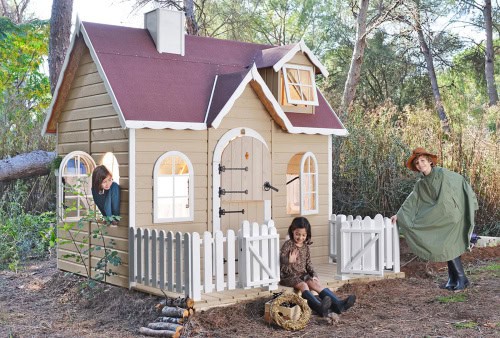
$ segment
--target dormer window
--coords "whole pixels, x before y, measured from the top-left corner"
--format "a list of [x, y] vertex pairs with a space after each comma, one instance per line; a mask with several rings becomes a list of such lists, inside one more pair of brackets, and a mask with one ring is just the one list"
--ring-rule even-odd
[[286, 95], [283, 96], [283, 105], [312, 105], [317, 106], [318, 104], [313, 67], [308, 66], [287, 64], [283, 66], [284, 91]]

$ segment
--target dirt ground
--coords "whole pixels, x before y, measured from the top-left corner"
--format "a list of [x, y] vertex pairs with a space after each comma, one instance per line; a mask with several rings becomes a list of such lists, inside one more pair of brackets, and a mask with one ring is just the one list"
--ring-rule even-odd
[[[358, 297], [355, 306], [340, 316], [330, 319], [313, 316], [304, 330], [291, 332], [264, 322], [264, 304], [270, 297], [250, 301], [231, 306], [196, 312], [185, 326], [182, 337], [398, 337], [500, 337], [500, 247], [476, 248], [462, 257], [471, 285], [465, 292], [451, 292], [439, 288], [447, 279], [446, 263], [429, 263], [421, 261], [411, 254], [402, 242], [401, 263], [406, 279], [385, 280], [363, 284], [349, 284], [335, 292], [342, 297], [354, 293]], [[57, 271], [54, 258], [46, 261], [30, 262], [22, 272], [0, 271], [0, 337], [139, 337], [138, 329], [158, 317], [154, 307], [161, 298], [104, 284], [92, 290], [81, 288], [82, 278]]]

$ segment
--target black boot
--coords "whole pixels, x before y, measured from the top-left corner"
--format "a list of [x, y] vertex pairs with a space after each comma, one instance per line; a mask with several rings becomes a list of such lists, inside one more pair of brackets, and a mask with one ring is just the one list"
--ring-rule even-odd
[[316, 298], [309, 290], [306, 290], [302, 292], [302, 297], [307, 300], [308, 306], [314, 311], [318, 314], [323, 317], [325, 317], [328, 315], [328, 311], [331, 305], [331, 299], [327, 297], [327, 298], [322, 299], [321, 301]]
[[456, 274], [456, 286], [452, 289], [455, 290], [462, 290], [466, 288], [469, 284], [469, 282], [465, 274], [460, 257], [461, 256], [459, 256], [454, 259], [450, 261]]
[[356, 295], [350, 295], [344, 300], [343, 301], [339, 300], [331, 290], [327, 288], [324, 288], [320, 293], [319, 295], [322, 299], [326, 297], [330, 298], [332, 301], [331, 310], [336, 313], [339, 314], [342, 312], [344, 312], [354, 305], [356, 299]]
[[447, 283], [441, 287], [451, 291], [456, 287], [457, 283], [457, 274], [456, 272], [453, 264], [452, 261], [448, 261], [447, 263], [448, 269], [448, 278], [449, 276]]

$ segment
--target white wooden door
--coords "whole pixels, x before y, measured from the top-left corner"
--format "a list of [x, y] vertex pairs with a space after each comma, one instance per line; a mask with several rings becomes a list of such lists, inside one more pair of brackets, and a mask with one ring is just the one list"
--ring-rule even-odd
[[230, 141], [223, 151], [221, 159], [219, 172], [220, 176], [220, 187], [213, 187], [219, 189], [220, 209], [213, 212], [219, 212], [221, 229], [225, 233], [228, 229], [232, 229], [237, 232], [243, 220], [247, 220], [250, 222], [259, 222], [261, 225], [265, 220], [265, 212], [266, 208], [270, 208], [271, 192], [264, 189], [264, 182], [271, 182], [271, 160], [269, 151], [265, 145], [257, 139], [249, 136], [241, 136]]

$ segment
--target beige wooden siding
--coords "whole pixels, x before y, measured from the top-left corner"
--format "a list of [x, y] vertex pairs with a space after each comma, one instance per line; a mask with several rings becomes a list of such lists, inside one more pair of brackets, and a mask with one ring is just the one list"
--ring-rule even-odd
[[[116, 243], [114, 247], [117, 251], [122, 261], [122, 266], [111, 268], [119, 274], [108, 279], [110, 283], [122, 286], [128, 286], [128, 229], [129, 211], [128, 181], [129, 172], [128, 139], [128, 130], [122, 129], [117, 113], [114, 109], [107, 91], [88, 50], [86, 51], [82, 57], [77, 71], [58, 121], [57, 146], [57, 153], [63, 157], [73, 151], [83, 151], [92, 156], [97, 165], [101, 164], [103, 156], [108, 152], [113, 152], [119, 164], [121, 195], [121, 202], [120, 206], [122, 218], [117, 227], [107, 227], [106, 241], [112, 240]], [[75, 245], [71, 244], [66, 244], [58, 248], [58, 268], [80, 274], [85, 274], [83, 265], [69, 258], [63, 258], [64, 254], [76, 253]], [[75, 231], [71, 232], [78, 243], [83, 243], [83, 238], [90, 235], [92, 230], [96, 228], [95, 224], [89, 229], [88, 225], [83, 228], [81, 232]], [[86, 257], [91, 263], [92, 271], [103, 251], [94, 251]], [[90, 236], [90, 246], [103, 245]], [[59, 230], [58, 237], [67, 239], [70, 235]]]
[[[209, 185], [207, 179], [207, 131], [181, 130], [162, 130], [142, 129], [136, 131], [136, 226], [160, 229], [168, 231], [195, 232], [202, 233], [207, 230], [207, 199], [209, 195], [207, 189]], [[186, 155], [192, 164], [194, 172], [194, 220], [186, 222], [162, 223], [153, 223], [153, 192], [153, 172], [156, 161], [164, 154], [170, 151], [177, 151]]]
[[288, 228], [293, 218], [301, 215], [288, 215], [286, 211], [286, 173], [288, 162], [295, 154], [299, 153], [312, 152], [315, 156], [318, 163], [318, 176], [319, 213], [305, 216], [311, 224], [312, 228], [312, 239], [314, 243], [311, 249], [313, 263], [328, 263], [328, 218], [331, 211], [329, 210], [329, 202], [328, 187], [330, 180], [328, 176], [328, 136], [320, 135], [290, 134], [281, 130], [279, 127], [275, 127], [272, 134], [273, 146], [272, 152], [273, 164], [273, 181], [279, 189], [279, 192], [273, 192], [272, 209], [272, 217], [276, 224], [280, 237], [284, 239], [287, 234]]

